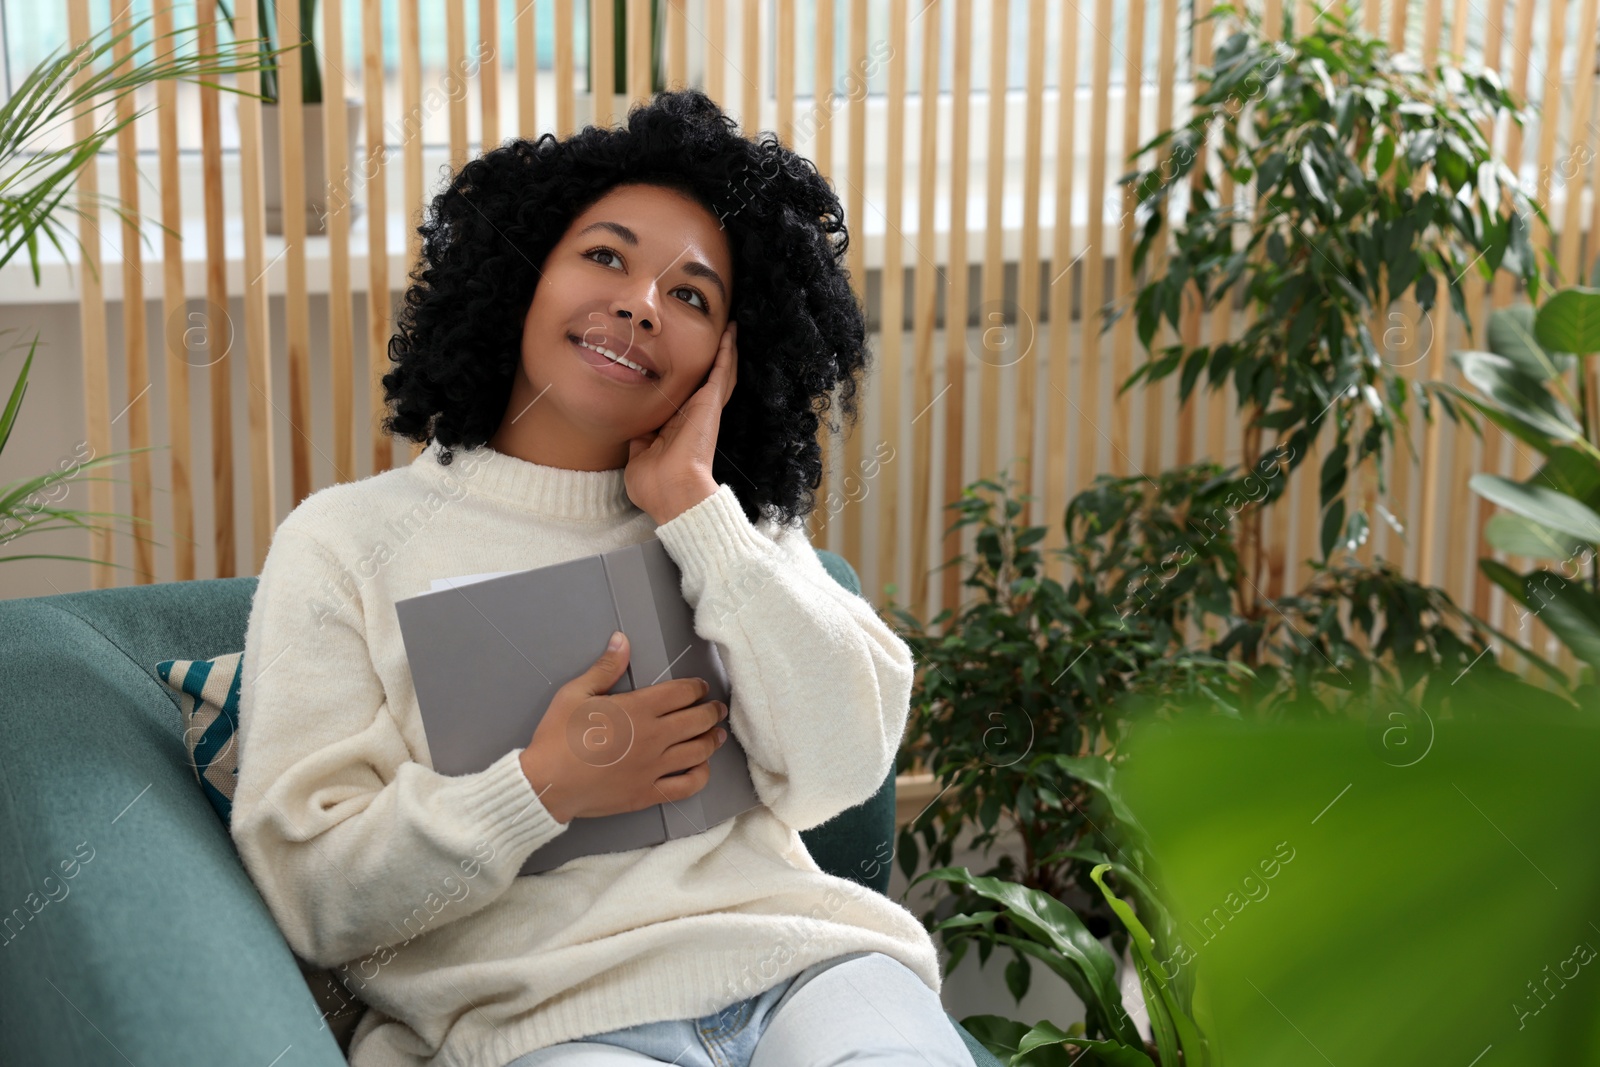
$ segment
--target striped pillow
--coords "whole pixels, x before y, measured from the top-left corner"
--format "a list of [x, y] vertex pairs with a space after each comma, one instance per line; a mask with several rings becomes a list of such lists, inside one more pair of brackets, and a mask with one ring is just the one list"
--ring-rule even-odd
[[[232, 802], [237, 782], [237, 736], [243, 652], [235, 652], [204, 660], [168, 660], [156, 664], [157, 677], [176, 694], [184, 725], [184, 747], [190, 757], [191, 767], [208, 801], [227, 827], [231, 819]], [[325, 1023], [332, 1032], [342, 1052], [347, 1054], [354, 1031], [366, 1007], [331, 971], [294, 956]]]
[[177, 695], [184, 726], [184, 746], [191, 758], [191, 767], [208, 801], [226, 825], [230, 825], [232, 801], [237, 781], [237, 750], [236, 741], [243, 652], [221, 655], [209, 660], [169, 660], [156, 664], [157, 676]]

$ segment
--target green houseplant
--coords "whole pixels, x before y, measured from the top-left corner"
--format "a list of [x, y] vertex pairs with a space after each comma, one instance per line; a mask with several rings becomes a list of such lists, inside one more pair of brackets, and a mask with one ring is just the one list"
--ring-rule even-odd
[[[220, 77], [258, 68], [257, 63], [229, 51], [182, 50], [197, 30], [191, 26], [155, 36], [149, 44], [153, 58], [140, 61], [140, 48], [117, 57], [119, 46], [137, 38], [151, 20], [145, 17], [119, 29], [110, 26], [77, 44], [55, 50], [21, 78], [14, 92], [0, 107], [0, 267], [26, 253], [35, 285], [40, 281], [40, 245], [44, 240], [65, 256], [68, 242], [83, 250], [77, 235], [57, 213], [85, 216], [86, 210], [68, 198], [79, 174], [122, 129], [146, 111], [120, 119], [106, 106], [90, 134], [50, 148], [40, 145], [87, 106], [108, 104], [164, 79], [210, 83]], [[87, 528], [97, 519], [143, 521], [131, 515], [70, 510], [54, 506], [81, 471], [104, 466], [146, 449], [133, 449], [101, 456], [80, 457], [47, 473], [0, 485], [0, 548], [27, 534], [72, 527]], [[0, 453], [8, 442], [23, 402], [39, 337], [34, 334], [0, 417]], [[106, 207], [123, 220], [137, 225], [138, 217], [115, 198], [102, 194], [89, 204], [92, 212]], [[0, 562], [53, 558], [93, 563], [102, 561], [85, 557], [33, 553], [0, 556]], [[13, 343], [7, 353], [23, 347]]]
[[[1204, 372], [1212, 389], [1233, 377], [1240, 399], [1247, 464], [1263, 455], [1268, 432], [1292, 447], [1291, 471], [1309, 455], [1309, 442], [1331, 421], [1334, 438], [1320, 469], [1321, 546], [1325, 558], [1339, 545], [1359, 545], [1369, 533], [1371, 499], [1345, 503], [1348, 472], [1382, 455], [1408, 427], [1412, 401], [1431, 420], [1433, 400], [1454, 416], [1450, 397], [1415, 392], [1368, 327], [1374, 316], [1408, 294], [1425, 313], [1445, 294], [1464, 318], [1463, 279], [1508, 271], [1536, 295], [1540, 278], [1530, 237], [1531, 219], [1545, 220], [1479, 129], [1500, 114], [1522, 118], [1494, 72], [1441, 65], [1426, 72], [1355, 27], [1348, 6], [1326, 10], [1305, 34], [1283, 38], [1270, 40], [1256, 14], [1221, 4], [1210, 17], [1236, 19], [1240, 26], [1223, 41], [1196, 97], [1194, 118], [1153, 138], [1139, 150], [1157, 154], [1156, 165], [1130, 175], [1140, 232], [1133, 265], [1143, 269], [1158, 243], [1168, 250], [1164, 272], [1140, 286], [1130, 308], [1150, 357], [1120, 388], [1179, 374], [1180, 397], [1186, 399]], [[1239, 297], [1252, 314], [1239, 336], [1189, 348], [1177, 343], [1151, 348], [1162, 319], [1178, 330], [1187, 298], [1207, 309]], [[1269, 613], [1260, 595], [1260, 509], [1241, 526], [1238, 609], [1249, 620]], [[1205, 152], [1249, 198], [1243, 206], [1200, 161]], [[1275, 484], [1265, 504], [1279, 500], [1286, 480]], [[1188, 199], [1178, 222], [1172, 200]]]
[[[1600, 401], [1592, 358], [1600, 351], [1600, 288], [1571, 287], [1558, 291], [1537, 308], [1526, 304], [1493, 311], [1487, 330], [1488, 349], [1459, 352], [1453, 357], [1476, 392], [1468, 394], [1447, 383], [1430, 383], [1430, 387], [1452, 395], [1543, 457], [1541, 466], [1524, 482], [1482, 472], [1470, 480], [1471, 489], [1503, 508], [1486, 524], [1485, 535], [1491, 544], [1512, 554], [1554, 561], [1522, 576], [1490, 557], [1479, 561], [1483, 573], [1507, 591], [1524, 619], [1530, 612], [1544, 621], [1585, 667], [1579, 690], [1593, 701], [1600, 664], [1600, 566], [1595, 559], [1600, 537]], [[1575, 391], [1566, 378], [1576, 370], [1579, 386]]]

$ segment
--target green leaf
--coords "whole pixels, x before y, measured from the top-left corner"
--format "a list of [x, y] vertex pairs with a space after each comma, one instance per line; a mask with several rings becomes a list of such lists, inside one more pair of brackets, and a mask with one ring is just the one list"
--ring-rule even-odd
[[1432, 383], [1432, 387], [1456, 396], [1463, 403], [1475, 410], [1503, 431], [1547, 456], [1558, 445], [1550, 436], [1501, 410], [1498, 406], [1466, 394], [1454, 386], [1447, 383]]
[[[1178, 1063], [1176, 1052], [1181, 1051], [1186, 1067], [1205, 1067], [1211, 1061], [1207, 1044], [1187, 1012], [1178, 1004], [1170, 986], [1161, 976], [1151, 937], [1132, 909], [1106, 886], [1103, 877], [1110, 864], [1103, 864], [1091, 869], [1091, 878], [1100, 888], [1108, 903], [1129, 931], [1153, 1033], [1168, 1030], [1168, 1040], [1163, 1042], [1157, 1037], [1163, 1063]], [[1177, 1049], [1168, 1048], [1174, 1031], [1176, 1036]]]
[[1491, 352], [1470, 351], [1455, 354], [1466, 379], [1493, 402], [1497, 408], [1536, 431], [1557, 440], [1573, 440], [1581, 437], [1581, 429], [1566, 406], [1546, 390], [1542, 382], [1526, 373], [1506, 357]]
[[1534, 325], [1535, 338], [1545, 349], [1576, 354], [1588, 354], [1600, 351], [1600, 289], [1573, 287], [1558, 291], [1538, 310]]
[[[1204, 702], [1174, 710], [1169, 721], [1127, 742], [1126, 792], [1163, 858], [1163, 888], [1183, 916], [1202, 917], [1245, 883], [1257, 896], [1196, 954], [1205, 971], [1207, 1033], [1218, 1035], [1229, 1065], [1473, 1063], [1505, 1055], [1509, 1064], [1595, 1064], [1600, 1053], [1592, 1000], [1579, 996], [1599, 959], [1575, 945], [1600, 946], [1592, 903], [1600, 897], [1600, 864], [1587, 846], [1600, 797], [1600, 721], [1528, 685], [1469, 689], [1466, 680], [1450, 688], [1452, 713], [1448, 718], [1408, 709], [1407, 722], [1428, 723], [1435, 740], [1419, 762], [1397, 769], [1376, 756], [1365, 720], [1381, 715], [1384, 706], [1246, 721], [1225, 720]], [[1558, 971], [1570, 977], [1568, 986], [1539, 984]]]
[[967, 868], [943, 867], [926, 871], [911, 882], [907, 888], [931, 878], [965, 886], [980, 896], [1006, 906], [1005, 918], [1027, 935], [1029, 942], [1013, 939], [1016, 948], [1030, 945], [1063, 961], [1081, 980], [1073, 985], [1088, 1008], [1102, 1019], [1113, 1035], [1130, 1044], [1139, 1041], [1137, 1030], [1121, 1005], [1121, 994], [1116, 982], [1116, 962], [1104, 945], [1089, 932], [1077, 915], [1053, 897], [1038, 890], [991, 877], [973, 875]]
[[1548, 353], [1536, 338], [1536, 313], [1531, 306], [1525, 304], [1496, 310], [1488, 318], [1486, 342], [1491, 351], [1512, 361], [1524, 373], [1540, 381], [1565, 372], [1572, 366], [1573, 357], [1562, 353], [1554, 354]]
[[1484, 528], [1485, 537], [1491, 545], [1510, 554], [1543, 559], [1568, 559], [1580, 549], [1582, 542], [1522, 515], [1503, 510], [1492, 516]]
[[1600, 542], [1600, 515], [1581, 502], [1563, 493], [1539, 484], [1519, 483], [1497, 475], [1481, 473], [1469, 479], [1469, 488], [1497, 504], [1552, 529], [1589, 543]]
[[2, 453], [8, 440], [27, 387], [27, 383], [32, 360], [38, 343], [38, 337], [35, 333], [22, 367], [0, 420], [0, 453]]
[[1338, 541], [1344, 521], [1346, 507], [1344, 499], [1340, 496], [1324, 514], [1321, 530], [1320, 541], [1323, 559], [1327, 561]]
[[1549, 628], [1581, 660], [1600, 673], [1600, 598], [1582, 586], [1550, 572], [1539, 570], [1525, 578], [1531, 597], [1544, 605], [1539, 615]]
[[1539, 484], [1566, 494], [1587, 504], [1592, 508], [1600, 508], [1600, 462], [1591, 454], [1569, 446], [1559, 445], [1550, 450], [1547, 460], [1529, 480], [1530, 484]]
[[1025, 955], [1017, 955], [1008, 964], [1005, 970], [1005, 979], [1007, 987], [1014, 998], [1019, 1002], [1025, 997], [1030, 986], [1031, 972], [1031, 967]]
[[[1041, 1021], [1021, 1038], [1017, 1047], [1018, 1052], [1026, 1054], [1035, 1050], [1052, 1046], [1073, 1045], [1093, 1053], [1094, 1063], [1105, 1064], [1111, 1067], [1156, 1067], [1143, 1051], [1113, 1040], [1098, 1040], [1071, 1036], [1049, 1021]], [[1076, 1057], [1070, 1062], [1077, 1063]]]

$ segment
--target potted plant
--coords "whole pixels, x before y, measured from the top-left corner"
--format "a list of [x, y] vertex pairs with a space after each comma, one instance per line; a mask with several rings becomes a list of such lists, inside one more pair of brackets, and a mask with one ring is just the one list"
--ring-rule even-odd
[[[324, 234], [331, 204], [348, 203], [353, 223], [361, 210], [354, 196], [353, 180], [358, 171], [356, 151], [361, 128], [362, 102], [356, 98], [344, 96], [347, 176], [353, 187], [346, 190], [331, 190], [326, 168], [323, 87], [318, 61], [316, 0], [292, 0], [298, 5], [301, 42], [299, 93], [302, 105], [302, 154], [305, 200], [303, 210], [307, 234]], [[278, 70], [264, 67], [261, 76], [263, 192], [267, 234], [283, 234], [281, 119]], [[269, 7], [268, 0], [257, 0], [257, 26], [265, 50], [270, 50], [277, 31], [275, 4]], [[224, 0], [218, 3], [231, 29], [235, 25], [232, 12]]]
[[[103, 147], [144, 110], [119, 120], [110, 109], [89, 135], [52, 147], [47, 139], [85, 107], [103, 106], [160, 80], [209, 81], [261, 67], [228, 51], [179, 53], [182, 42], [197, 31], [192, 26], [157, 35], [150, 45], [154, 58], [141, 61], [139, 48], [117, 57], [116, 47], [143, 31], [151, 20], [147, 16], [120, 29], [111, 26], [75, 45], [52, 53], [23, 76], [0, 112], [0, 172], [6, 176], [0, 186], [0, 268], [25, 252], [36, 285], [40, 279], [39, 247], [42, 239], [65, 254], [65, 242], [81, 245], [75, 232], [56, 213], [85, 214], [68, 196], [82, 168], [93, 165]], [[48, 473], [0, 486], [0, 549], [27, 534], [94, 525], [85, 519], [124, 519], [147, 522], [131, 515], [77, 511], [55, 507], [80, 471], [106, 465], [147, 448], [96, 456], [85, 441], [70, 459]], [[39, 338], [35, 334], [0, 417], [0, 453], [5, 448], [18, 417]], [[0, 562], [50, 558], [96, 563], [107, 562], [86, 557], [33, 553], [0, 556]], [[105, 205], [125, 221], [137, 223], [138, 218], [112, 196], [100, 195], [94, 209]]]
[[[1493, 71], [1442, 65], [1426, 72], [1357, 28], [1348, 6], [1325, 10], [1306, 34], [1275, 40], [1265, 35], [1259, 15], [1223, 4], [1210, 17], [1238, 18], [1240, 27], [1218, 46], [1213, 69], [1201, 72], [1194, 117], [1152, 139], [1138, 151], [1160, 156], [1154, 167], [1130, 175], [1141, 229], [1133, 264], [1140, 269], [1158, 244], [1169, 248], [1163, 272], [1138, 288], [1131, 310], [1150, 357], [1120, 388], [1180, 373], [1180, 403], [1205, 373], [1213, 390], [1233, 377], [1239, 395], [1246, 465], [1265, 455], [1267, 434], [1290, 446], [1289, 471], [1309, 457], [1311, 442], [1332, 422], [1334, 439], [1319, 472], [1322, 556], [1366, 541], [1376, 500], [1369, 487], [1360, 500], [1345, 504], [1347, 472], [1381, 456], [1407, 431], [1413, 387], [1368, 324], [1407, 293], [1425, 314], [1445, 294], [1465, 320], [1464, 281], [1477, 285], [1504, 269], [1536, 294], [1540, 277], [1530, 237], [1532, 219], [1545, 220], [1480, 130], [1499, 114], [1521, 122], [1521, 114]], [[1240, 335], [1187, 349], [1181, 342], [1151, 347], [1163, 318], [1180, 332], [1185, 303], [1196, 298], [1206, 310], [1241, 294], [1249, 313]], [[1268, 622], [1273, 612], [1262, 596], [1261, 509], [1252, 509], [1241, 528], [1236, 604], [1244, 619]], [[1206, 152], [1253, 202], [1242, 206], [1199, 161]], [[1454, 416], [1448, 395], [1420, 393], [1415, 402], [1430, 420], [1433, 400]], [[1264, 504], [1280, 499], [1288, 479], [1277, 479]], [[1386, 492], [1381, 465], [1375, 462], [1378, 497]], [[1171, 200], [1188, 198], [1179, 218]]]

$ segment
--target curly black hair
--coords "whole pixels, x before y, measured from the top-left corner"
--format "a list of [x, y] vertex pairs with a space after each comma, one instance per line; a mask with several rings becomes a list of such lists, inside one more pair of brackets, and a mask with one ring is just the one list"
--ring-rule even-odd
[[688, 195], [720, 219], [729, 240], [734, 276], [729, 318], [738, 323], [740, 362], [737, 386], [722, 411], [712, 476], [732, 488], [752, 523], [765, 514], [786, 525], [812, 512], [823, 473], [817, 429], [833, 398], [849, 422], [857, 420], [858, 379], [869, 362], [864, 317], [843, 262], [850, 242], [839, 199], [811, 162], [788, 149], [769, 131], [752, 142], [706, 94], [691, 89], [663, 92], [629, 110], [625, 127], [586, 127], [563, 141], [548, 132], [536, 140], [514, 139], [466, 163], [435, 198], [421, 226], [422, 259], [411, 274], [388, 351], [394, 367], [382, 378], [388, 410], [384, 431], [423, 444], [438, 440], [441, 465], [450, 463], [452, 447], [475, 448], [493, 437], [508, 407], [525, 320], [544, 261], [575, 218], [618, 184], [656, 184]]

